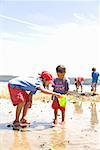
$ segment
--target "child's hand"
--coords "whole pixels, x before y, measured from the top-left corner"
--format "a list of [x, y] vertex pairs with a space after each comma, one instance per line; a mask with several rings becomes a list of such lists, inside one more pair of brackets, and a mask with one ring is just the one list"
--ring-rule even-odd
[[63, 96], [61, 94], [57, 93], [55, 96], [59, 98], [62, 98]]

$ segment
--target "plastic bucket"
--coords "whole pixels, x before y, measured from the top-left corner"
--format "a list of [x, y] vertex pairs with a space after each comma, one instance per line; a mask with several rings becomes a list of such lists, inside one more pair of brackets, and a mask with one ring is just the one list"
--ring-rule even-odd
[[66, 107], [66, 102], [67, 104], [66, 97], [64, 94], [61, 98], [58, 98], [60, 106], [62, 107]]

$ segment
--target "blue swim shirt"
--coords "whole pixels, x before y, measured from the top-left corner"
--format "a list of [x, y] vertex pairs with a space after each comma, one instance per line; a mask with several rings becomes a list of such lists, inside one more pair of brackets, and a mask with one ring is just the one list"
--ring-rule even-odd
[[11, 87], [14, 87], [22, 89], [26, 91], [31, 91], [34, 95], [36, 93], [39, 87], [43, 87], [43, 86], [42, 82], [40, 78], [28, 77], [19, 77], [15, 78], [9, 81]]
[[99, 75], [99, 73], [97, 72], [92, 72], [92, 82], [97, 83]]

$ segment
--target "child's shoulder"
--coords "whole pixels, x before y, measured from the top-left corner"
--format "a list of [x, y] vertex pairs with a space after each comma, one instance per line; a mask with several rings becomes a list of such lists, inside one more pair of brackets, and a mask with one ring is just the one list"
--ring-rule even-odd
[[59, 79], [60, 78], [56, 77], [53, 79], [54, 81], [59, 80]]
[[65, 78], [62, 79], [57, 77], [55, 79], [54, 77], [54, 82], [60, 82], [58, 81], [62, 82], [60, 81], [65, 82], [69, 81]]

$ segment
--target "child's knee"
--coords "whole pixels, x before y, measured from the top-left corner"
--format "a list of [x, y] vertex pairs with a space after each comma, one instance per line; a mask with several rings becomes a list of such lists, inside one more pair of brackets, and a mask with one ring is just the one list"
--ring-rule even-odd
[[26, 102], [21, 102], [16, 106], [19, 107], [24, 107], [25, 103]]
[[65, 112], [65, 108], [62, 108], [60, 109], [63, 115]]

